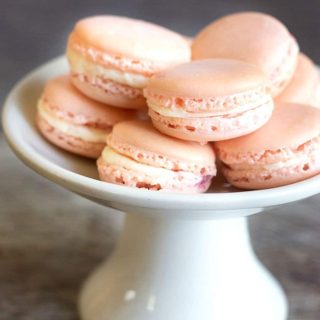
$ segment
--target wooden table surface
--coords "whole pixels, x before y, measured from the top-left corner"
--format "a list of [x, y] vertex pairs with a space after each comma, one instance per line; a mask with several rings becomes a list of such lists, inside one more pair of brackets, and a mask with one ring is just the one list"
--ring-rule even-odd
[[[78, 319], [76, 307], [77, 295], [82, 282], [98, 263], [111, 253], [122, 223], [122, 217], [69, 192], [40, 177], [24, 166], [10, 151], [0, 132], [0, 320], [49, 320], [53, 319], [66, 320]], [[139, 0], [124, 1], [74, 0], [67, 1], [57, 0], [51, 2], [35, 0], [20, 1], [0, 0], [0, 95], [1, 101], [15, 81], [32, 68], [63, 52], [67, 35], [76, 20], [84, 16], [102, 13], [125, 15], [157, 22], [188, 35], [193, 35], [204, 25], [219, 16], [233, 11], [258, 10], [273, 14], [285, 22], [297, 37], [303, 51], [310, 55], [316, 62], [320, 62], [320, 32], [319, 23], [320, 9], [319, 0], [254, 1], [250, 0], [189, 1], [177, 0], [172, 2]], [[255, 250], [260, 258], [282, 283], [289, 297], [290, 309], [290, 320], [320, 320], [320, 195], [298, 203], [281, 207], [249, 219]]]

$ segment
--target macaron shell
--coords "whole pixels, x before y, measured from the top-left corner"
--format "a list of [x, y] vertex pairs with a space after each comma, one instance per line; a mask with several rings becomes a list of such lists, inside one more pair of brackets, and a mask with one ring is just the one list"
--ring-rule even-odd
[[292, 103], [277, 102], [273, 114], [269, 122], [260, 129], [249, 135], [230, 140], [217, 142], [216, 147], [226, 153], [230, 153], [235, 155], [239, 153], [244, 154], [250, 152], [250, 153], [259, 152], [266, 150], [277, 150], [283, 148], [293, 148], [305, 143], [316, 137], [318, 137], [320, 133], [320, 110], [314, 107]]
[[254, 12], [245, 12], [228, 15], [215, 21], [202, 30], [195, 38], [192, 47], [192, 59], [225, 58], [236, 59], [248, 62], [259, 66], [268, 74], [279, 67], [287, 57], [292, 38], [287, 29], [282, 23], [270, 15]]
[[313, 101], [317, 90], [320, 84], [320, 79], [319, 72], [318, 68], [314, 65], [313, 61], [304, 54], [300, 53], [298, 59], [297, 66], [293, 77], [282, 93], [276, 97], [276, 101], [294, 102], [296, 103], [316, 105], [318, 104], [318, 101]]
[[194, 61], [185, 64], [181, 64], [158, 73], [151, 78], [145, 91], [145, 95], [149, 93], [162, 94], [170, 97], [209, 98], [216, 97], [245, 92], [266, 86], [268, 81], [266, 75], [258, 68], [250, 64], [238, 61], [225, 59], [208, 59], [206, 60]]
[[149, 114], [155, 127], [163, 133], [179, 139], [190, 141], [196, 141], [201, 143], [205, 143], [209, 141], [217, 141], [231, 139], [251, 133], [264, 125], [271, 117], [274, 104], [270, 103], [260, 107], [230, 116], [218, 116], [203, 118], [187, 118], [165, 117], [149, 108]]
[[37, 126], [40, 131], [45, 138], [54, 145], [59, 147], [69, 152], [86, 157], [95, 159], [99, 157], [102, 151], [105, 146], [105, 143], [88, 142], [83, 140], [61, 132], [53, 127], [41, 117], [37, 116], [36, 121]]
[[109, 127], [120, 121], [122, 121], [134, 118], [137, 115], [132, 111], [119, 109], [93, 100], [89, 98], [80, 92], [71, 84], [70, 78], [67, 74], [48, 81], [44, 89], [43, 98], [51, 108], [52, 112], [56, 112], [59, 116], [71, 122], [78, 124], [86, 124], [103, 127]]
[[162, 134], [153, 127], [150, 121], [142, 121], [132, 120], [130, 121], [122, 122], [114, 126], [112, 133], [109, 140], [112, 146], [131, 145], [134, 149], [149, 152], [174, 160], [182, 161], [193, 164], [196, 164], [200, 167], [210, 167], [214, 166], [215, 160], [214, 153], [211, 146], [202, 146], [196, 143], [189, 142], [176, 139]]
[[93, 100], [120, 108], [129, 109], [145, 109], [147, 106], [145, 98], [143, 96], [141, 90], [141, 95], [139, 95], [132, 97], [131, 88], [117, 83], [112, 81], [103, 84], [101, 87], [94, 84], [96, 81], [94, 78], [91, 84], [89, 81], [85, 81], [81, 78], [77, 76], [72, 76], [72, 82], [75, 87], [85, 95]]
[[116, 55], [129, 57], [136, 59], [148, 60], [168, 64], [174, 64], [189, 61], [191, 52], [188, 42], [179, 34], [158, 25], [144, 21], [117, 16], [95, 16], [80, 20], [76, 25], [73, 32], [85, 43], [100, 50]]

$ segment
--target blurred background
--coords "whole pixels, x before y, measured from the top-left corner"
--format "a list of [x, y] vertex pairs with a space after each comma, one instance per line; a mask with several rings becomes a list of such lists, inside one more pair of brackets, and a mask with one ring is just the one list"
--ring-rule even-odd
[[[84, 278], [105, 256], [110, 254], [120, 229], [122, 218], [49, 182], [22, 165], [12, 154], [0, 132], [0, 319], [56, 319], [63, 320], [78, 319], [76, 308], [77, 293]], [[64, 53], [67, 36], [76, 21], [82, 17], [100, 14], [111, 14], [122, 15], [154, 22], [192, 37], [204, 26], [220, 16], [237, 11], [261, 11], [273, 15], [285, 23], [300, 44], [301, 50], [311, 57], [316, 63], [320, 63], [320, 0], [271, 0], [267, 1], [249, 0], [196, 0], [153, 1], [149, 0], [106, 1], [64, 0], [45, 1], [35, 0], [0, 0], [0, 102], [4, 101], [6, 95], [15, 82], [28, 72], [46, 61]], [[289, 297], [290, 309], [290, 320], [315, 320], [320, 318], [320, 219], [319, 208], [320, 196], [273, 210], [251, 219], [250, 226], [255, 249], [258, 255], [282, 283]]]
[[0, 70], [1, 74], [0, 81], [0, 98], [4, 96], [14, 82], [31, 69], [64, 52], [67, 37], [74, 24], [77, 20], [86, 16], [101, 14], [110, 14], [123, 15], [135, 18], [142, 19], [157, 23], [186, 35], [193, 36], [204, 26], [220, 16], [237, 11], [261, 11], [273, 15], [285, 23], [293, 35], [297, 38], [302, 50], [316, 62], [320, 62], [320, 28], [319, 24], [320, 8], [320, 0], [270, 0], [266, 1], [260, 0], [174, 0], [170, 1], [156, 0], [128, 0], [124, 1], [116, 0], [92, 0], [88, 1], [82, 0], [56, 0], [52, 1], [30, 0], [0, 0]]

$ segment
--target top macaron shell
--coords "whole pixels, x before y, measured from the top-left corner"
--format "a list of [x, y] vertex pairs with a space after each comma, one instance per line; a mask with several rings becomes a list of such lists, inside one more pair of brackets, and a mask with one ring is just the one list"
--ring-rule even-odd
[[149, 121], [142, 121], [132, 120], [119, 123], [114, 128], [111, 135], [108, 136], [108, 145], [114, 148], [121, 153], [126, 155], [140, 162], [157, 167], [164, 167], [171, 170], [176, 170], [191, 171], [198, 174], [211, 174], [215, 173], [215, 156], [210, 145], [202, 146], [197, 143], [183, 141], [162, 134], [155, 130]]
[[304, 54], [300, 53], [299, 56], [296, 70], [292, 79], [281, 94], [276, 97], [276, 101], [292, 102], [304, 104], [309, 104], [315, 106], [320, 106], [320, 75], [319, 70], [311, 59]]
[[278, 81], [277, 85], [282, 88], [273, 88], [273, 96], [277, 95], [284, 87], [283, 81], [287, 81], [291, 78], [295, 68], [298, 51], [298, 47], [296, 42], [285, 26], [279, 21], [273, 17], [265, 14], [253, 12], [243, 12], [229, 15], [221, 18], [204, 28], [195, 38], [192, 45], [192, 59], [223, 58], [236, 59], [257, 65], [267, 74], [272, 81]]
[[[253, 65], [230, 59], [205, 59], [207, 60], [194, 61], [171, 68], [158, 73], [150, 79], [148, 86], [145, 90], [146, 93], [150, 92], [171, 97], [196, 98], [210, 98], [218, 96], [226, 96], [231, 94], [240, 93], [266, 86], [267, 78], [263, 72]], [[229, 108], [224, 105], [223, 108]]]
[[92, 46], [96, 49], [113, 55], [119, 59], [124, 57], [132, 59], [133, 64], [139, 62], [151, 62], [155, 69], [162, 68], [174, 64], [189, 61], [191, 53], [187, 41], [179, 34], [158, 25], [149, 22], [118, 16], [96, 16], [83, 19], [77, 23], [71, 36], [78, 37], [80, 41], [88, 45]]

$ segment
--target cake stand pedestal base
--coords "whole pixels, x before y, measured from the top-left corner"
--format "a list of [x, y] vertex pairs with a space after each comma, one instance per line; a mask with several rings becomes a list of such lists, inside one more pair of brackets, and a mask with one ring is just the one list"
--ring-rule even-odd
[[110, 259], [99, 268], [85, 283], [80, 299], [80, 312], [83, 320], [234, 320], [285, 320], [287, 315], [287, 303], [282, 290], [276, 281], [255, 256], [251, 246], [246, 217], [221, 220], [190, 220], [159, 218], [135, 214], [128, 214], [120, 243]]

